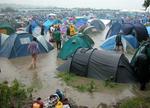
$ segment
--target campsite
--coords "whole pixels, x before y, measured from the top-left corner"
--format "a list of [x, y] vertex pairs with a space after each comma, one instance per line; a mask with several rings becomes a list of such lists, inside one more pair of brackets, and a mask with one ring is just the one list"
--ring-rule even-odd
[[33, 107], [35, 102], [42, 99], [44, 106], [41, 108], [128, 108], [126, 102], [131, 101], [132, 106], [140, 105], [144, 108], [149, 108], [150, 103], [149, 99], [150, 87], [150, 42], [150, 17], [149, 12], [130, 11], [105, 9], [79, 8], [39, 7], [19, 6], [18, 7], [6, 8], [1, 8], [0, 21], [0, 105], [3, 104], [2, 108], [22, 108]]

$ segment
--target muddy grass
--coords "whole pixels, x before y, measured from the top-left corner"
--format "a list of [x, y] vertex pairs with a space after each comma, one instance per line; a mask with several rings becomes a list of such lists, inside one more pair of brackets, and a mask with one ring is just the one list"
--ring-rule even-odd
[[62, 79], [67, 85], [72, 87], [76, 89], [81, 92], [102, 92], [106, 93], [104, 92], [109, 93], [107, 92], [112, 93], [118, 93], [118, 92], [130, 87], [130, 85], [126, 84], [122, 84], [110, 82], [98, 80], [93, 79], [89, 78], [82, 77], [74, 75], [75, 74], [70, 74], [66, 72], [61, 72], [57, 74], [57, 77]]

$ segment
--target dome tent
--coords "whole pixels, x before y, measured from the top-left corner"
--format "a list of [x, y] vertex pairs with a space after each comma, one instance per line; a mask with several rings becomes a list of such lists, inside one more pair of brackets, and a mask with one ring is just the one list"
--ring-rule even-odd
[[108, 32], [106, 36], [106, 38], [108, 38], [114, 35], [116, 35], [121, 31], [122, 31], [124, 35], [128, 35], [131, 34], [135, 36], [139, 42], [140, 42], [147, 39], [148, 37], [148, 32], [146, 28], [143, 24], [139, 23], [133, 23], [135, 24], [130, 23], [126, 23], [120, 24], [119, 22], [115, 22], [111, 27]]
[[105, 26], [103, 22], [99, 19], [92, 19], [88, 20], [88, 21], [92, 27], [93, 25], [97, 30], [98, 31], [103, 31], [105, 28]]
[[[127, 51], [129, 49], [133, 49], [131, 50], [138, 48], [139, 44], [139, 43], [136, 38], [132, 35], [122, 35], [122, 37], [121, 42], [122, 40], [124, 50]], [[114, 50], [116, 46], [116, 35], [115, 35], [111, 37], [106, 39], [100, 46], [102, 48], [106, 50]]]
[[[135, 82], [135, 77], [134, 79], [133, 73], [134, 73], [129, 63], [127, 58], [126, 58], [124, 54], [120, 54], [113, 52], [101, 50], [93, 49], [81, 48], [76, 51], [72, 57], [72, 59], [67, 61], [66, 63], [58, 68], [57, 69], [57, 70], [62, 71], [68, 71], [77, 75], [81, 76], [88, 77], [100, 80], [104, 80], [113, 79], [114, 82], [123, 83], [130, 83]], [[65, 70], [65, 69], [69, 69], [69, 70]], [[68, 67], [69, 65], [69, 68]]]
[[[131, 65], [134, 67], [135, 64], [136, 58], [139, 54], [144, 53], [146, 52], [148, 56], [149, 59], [150, 57], [150, 41], [146, 41], [142, 43], [136, 51], [133, 57], [132, 56]], [[146, 50], [146, 46], [148, 46], [147, 48], [147, 52]]]
[[59, 53], [58, 56], [60, 58], [64, 60], [71, 56], [78, 48], [92, 48], [92, 47], [94, 44], [93, 40], [87, 35], [82, 34], [78, 34], [72, 37], [66, 42], [65, 43], [62, 48], [61, 48]]
[[[33, 37], [31, 34], [25, 33], [17, 33], [19, 34], [14, 34], [10, 36], [7, 39], [1, 47], [0, 53], [0, 57], [14, 58], [19, 57], [31, 55], [30, 54], [28, 50], [27, 51], [29, 43], [32, 41]], [[40, 36], [39, 37], [35, 37], [37, 38], [40, 52], [38, 53], [46, 53], [53, 49], [53, 47], [43, 38], [45, 37]]]
[[15, 33], [15, 31], [12, 26], [7, 23], [0, 23], [0, 33], [1, 33], [9, 35], [13, 33]]

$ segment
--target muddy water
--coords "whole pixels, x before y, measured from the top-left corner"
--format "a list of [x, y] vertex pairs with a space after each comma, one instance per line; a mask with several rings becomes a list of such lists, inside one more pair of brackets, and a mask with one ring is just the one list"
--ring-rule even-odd
[[[57, 59], [57, 56], [58, 52], [56, 49], [56, 48], [47, 54], [42, 54], [38, 56], [38, 61], [37, 68], [35, 69], [29, 69], [30, 61], [31, 63], [31, 58], [30, 56], [26, 57], [17, 58], [9, 60], [5, 58], [0, 58], [0, 67], [2, 72], [0, 74], [0, 82], [6, 80], [10, 82], [16, 79], [20, 81], [28, 86], [32, 86], [37, 91], [32, 95], [35, 97], [41, 96], [39, 97], [45, 98], [51, 94], [54, 93], [57, 88], [58, 88], [65, 92], [66, 96], [71, 98], [79, 105], [85, 105], [90, 107], [88, 108], [96, 108], [97, 105], [102, 102], [105, 103], [109, 104], [114, 103], [118, 100], [127, 97], [134, 96], [130, 89], [126, 89], [117, 93], [109, 93], [97, 92], [92, 94], [86, 93], [81, 93], [72, 88], [65, 85], [66, 84], [59, 79], [55, 77], [57, 72], [56, 69], [59, 65], [63, 63], [64, 62], [59, 59]], [[96, 36], [92, 36], [93, 40], [95, 41], [95, 45], [94, 47], [98, 48], [100, 44], [100, 43], [104, 41], [105, 37], [104, 37], [108, 29], [107, 27], [106, 30], [100, 34]], [[48, 39], [49, 37], [47, 36], [46, 38]]]

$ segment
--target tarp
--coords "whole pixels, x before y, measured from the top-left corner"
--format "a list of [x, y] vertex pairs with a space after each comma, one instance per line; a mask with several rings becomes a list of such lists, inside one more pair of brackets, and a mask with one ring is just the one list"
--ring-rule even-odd
[[92, 47], [94, 44], [93, 40], [87, 35], [79, 34], [76, 35], [72, 37], [65, 43], [64, 44], [62, 48], [61, 48], [59, 53], [58, 56], [60, 58], [64, 60], [71, 56], [78, 48], [92, 48]]
[[[21, 33], [19, 34], [14, 34], [10, 36], [7, 39], [2, 46], [0, 52], [0, 56], [2, 57], [13, 58], [17, 57], [26, 56], [30, 55], [29, 51], [27, 49], [30, 42], [32, 41], [33, 37], [31, 34], [25, 33]], [[35, 37], [37, 38], [40, 52], [38, 53], [46, 53], [53, 49], [53, 47], [43, 38], [45, 37], [40, 36], [39, 37]]]

